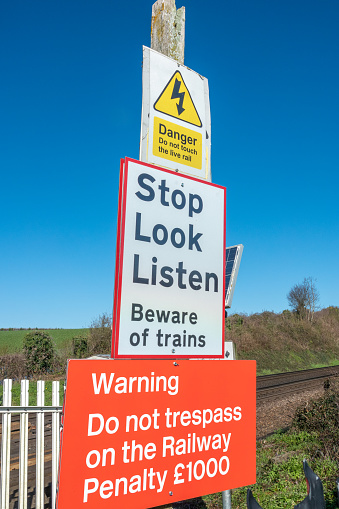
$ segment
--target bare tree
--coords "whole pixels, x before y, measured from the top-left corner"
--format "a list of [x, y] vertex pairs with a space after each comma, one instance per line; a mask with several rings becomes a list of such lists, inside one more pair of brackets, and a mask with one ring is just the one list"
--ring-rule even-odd
[[303, 284], [295, 284], [291, 289], [289, 293], [287, 294], [287, 298], [289, 305], [292, 309], [298, 316], [301, 319], [305, 318], [306, 314], [307, 295], [306, 288]]
[[88, 351], [90, 355], [99, 354], [108, 354], [111, 352], [112, 330], [112, 317], [106, 313], [104, 313], [101, 315], [91, 323], [88, 338]]
[[306, 305], [308, 312], [308, 319], [312, 322], [314, 317], [314, 313], [317, 308], [318, 308], [319, 298], [320, 298], [319, 293], [315, 285], [315, 281], [312, 277], [304, 278], [304, 282], [307, 286], [307, 301]]
[[287, 295], [288, 304], [299, 317], [301, 319], [306, 319], [312, 322], [313, 321], [314, 313], [317, 308], [319, 300], [319, 293], [315, 285], [315, 280], [311, 277], [307, 277], [309, 278], [305, 278], [301, 284], [297, 284], [292, 287], [290, 291]]

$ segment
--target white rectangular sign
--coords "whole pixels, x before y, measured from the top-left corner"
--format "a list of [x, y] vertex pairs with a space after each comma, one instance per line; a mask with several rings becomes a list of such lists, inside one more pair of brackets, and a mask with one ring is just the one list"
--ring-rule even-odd
[[121, 190], [119, 200], [118, 233], [112, 356], [116, 358], [147, 358], [155, 356], [161, 358], [223, 357], [224, 341], [225, 245], [225, 222], [226, 188], [127, 158], [122, 166]]
[[208, 80], [199, 74], [170, 58], [144, 46], [143, 51], [143, 84], [142, 117], [140, 152], [140, 160], [178, 171], [204, 180], [211, 181], [210, 159], [211, 137], [211, 125]]

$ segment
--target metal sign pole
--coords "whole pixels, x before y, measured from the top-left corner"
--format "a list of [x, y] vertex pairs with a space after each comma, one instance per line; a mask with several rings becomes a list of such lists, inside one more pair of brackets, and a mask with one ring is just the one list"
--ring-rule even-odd
[[222, 497], [223, 509], [231, 509], [231, 490], [227, 490], [222, 492]]

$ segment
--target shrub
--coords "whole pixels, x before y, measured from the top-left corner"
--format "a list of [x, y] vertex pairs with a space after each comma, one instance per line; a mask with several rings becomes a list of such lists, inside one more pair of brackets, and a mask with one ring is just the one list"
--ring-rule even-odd
[[282, 315], [287, 318], [291, 318], [292, 314], [290, 310], [286, 309], [284, 311], [283, 309]]
[[244, 322], [244, 318], [240, 315], [239, 314], [235, 314], [232, 316], [232, 320], [235, 325], [240, 327], [242, 326]]
[[34, 331], [26, 334], [23, 340], [23, 352], [25, 357], [27, 370], [29, 374], [42, 374], [52, 371], [53, 363], [55, 357], [54, 346], [51, 338], [45, 331]]
[[293, 422], [293, 428], [298, 430], [317, 433], [322, 449], [324, 455], [332, 460], [339, 461], [339, 393], [334, 384], [333, 388], [329, 382], [325, 386], [325, 396], [313, 401], [305, 406], [298, 409], [295, 414]]
[[329, 306], [326, 310], [330, 318], [338, 322], [339, 322], [339, 307]]
[[101, 354], [110, 354], [111, 350], [112, 332], [112, 320], [111, 316], [106, 313], [104, 313], [91, 323], [87, 342], [88, 346], [88, 352], [90, 355]]
[[88, 352], [88, 342], [87, 337], [81, 336], [76, 336], [72, 338], [73, 351], [73, 355], [78, 358], [82, 358], [87, 356]]

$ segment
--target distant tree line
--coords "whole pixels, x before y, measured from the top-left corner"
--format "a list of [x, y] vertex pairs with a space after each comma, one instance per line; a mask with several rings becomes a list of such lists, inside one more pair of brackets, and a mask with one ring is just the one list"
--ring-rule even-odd
[[25, 327], [15, 328], [16, 327], [5, 328], [1, 327], [0, 330], [1, 331], [18, 331], [27, 330], [29, 331], [34, 330], [38, 330], [42, 331], [47, 330], [63, 330], [64, 328], [51, 327], [47, 328], [39, 328], [37, 327], [33, 328], [29, 327]]

